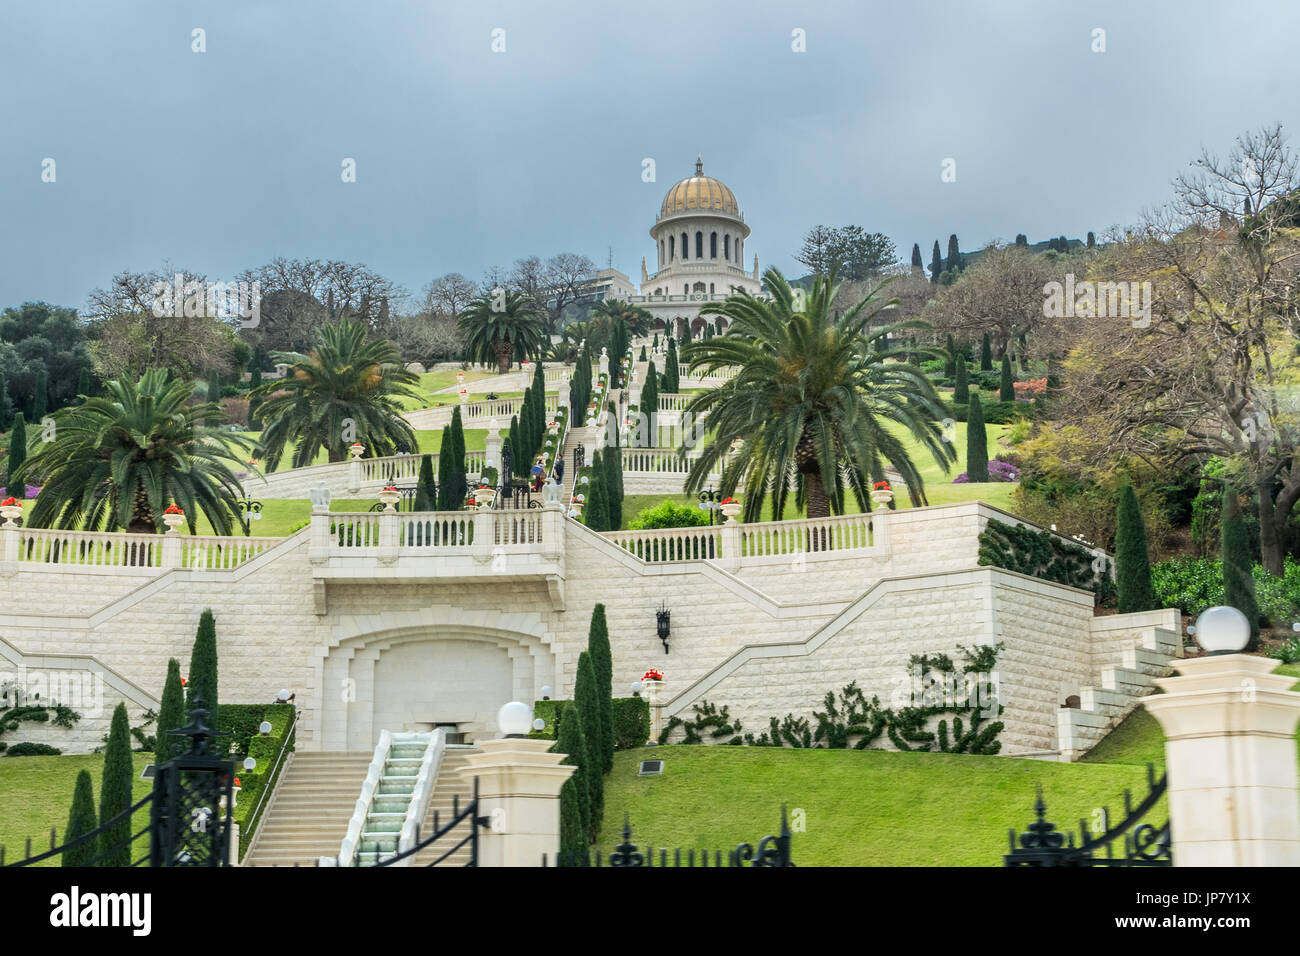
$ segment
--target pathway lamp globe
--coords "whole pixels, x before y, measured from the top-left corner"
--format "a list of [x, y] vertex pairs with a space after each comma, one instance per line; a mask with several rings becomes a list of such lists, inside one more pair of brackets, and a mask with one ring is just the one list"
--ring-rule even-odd
[[502, 706], [498, 712], [497, 721], [499, 729], [503, 736], [508, 738], [523, 737], [527, 735], [532, 728], [533, 715], [532, 710], [527, 704], [517, 701], [512, 701]]
[[1194, 635], [1198, 645], [1210, 655], [1216, 655], [1238, 653], [1246, 647], [1250, 636], [1250, 624], [1245, 615], [1238, 609], [1228, 606], [1215, 606], [1207, 609], [1197, 618]]

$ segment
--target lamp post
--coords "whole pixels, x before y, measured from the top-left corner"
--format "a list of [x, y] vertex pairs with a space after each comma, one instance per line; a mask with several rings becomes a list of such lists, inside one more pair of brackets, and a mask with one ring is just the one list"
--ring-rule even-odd
[[719, 507], [721, 501], [725, 496], [720, 492], [711, 487], [699, 493], [700, 509], [708, 511], [709, 519], [709, 525], [712, 526], [714, 522], [713, 518], [715, 513]]

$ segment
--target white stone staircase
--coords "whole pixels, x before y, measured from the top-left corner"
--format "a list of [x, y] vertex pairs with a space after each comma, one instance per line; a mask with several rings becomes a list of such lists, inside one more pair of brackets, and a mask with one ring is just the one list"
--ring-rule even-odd
[[[480, 752], [477, 747], [461, 745], [447, 745], [419, 833], [422, 839], [435, 832], [436, 825], [444, 825], [453, 817], [454, 807], [464, 808], [473, 797], [473, 783], [462, 776], [459, 771], [466, 766], [468, 755]], [[470, 832], [467, 823], [459, 826], [431, 845], [420, 850], [411, 859], [411, 865], [417, 867], [430, 865]], [[438, 863], [442, 866], [463, 866], [470, 860], [470, 849], [468, 845], [452, 852]]]
[[371, 759], [370, 752], [298, 752], [283, 773], [255, 834], [253, 845], [245, 857], [243, 866], [314, 866], [321, 856], [337, 854], [340, 840], [346, 830]]
[[1122, 650], [1120, 664], [1103, 665], [1100, 674], [1100, 686], [1083, 687], [1079, 695], [1081, 705], [1077, 708], [1062, 708], [1058, 714], [1058, 743], [1062, 761], [1076, 760], [1094, 746], [1135, 708], [1143, 697], [1153, 692], [1155, 678], [1169, 675], [1172, 670], [1172, 661], [1182, 653], [1179, 633], [1160, 627], [1148, 627], [1138, 643]]

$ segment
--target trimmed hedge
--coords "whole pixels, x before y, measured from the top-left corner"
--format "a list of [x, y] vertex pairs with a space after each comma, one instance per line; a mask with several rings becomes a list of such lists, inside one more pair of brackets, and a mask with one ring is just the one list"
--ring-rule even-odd
[[[246, 771], [236, 765], [236, 773], [241, 785], [232, 819], [240, 826], [240, 860], [244, 856], [268, 803], [264, 803], [258, 808], [259, 799], [264, 791], [274, 788], [285, 764], [275, 765], [283, 744], [291, 753], [296, 745], [292, 730], [294, 704], [224, 705], [219, 715], [220, 729], [231, 733], [230, 744], [232, 754], [252, 757], [258, 762], [254, 771]], [[271, 724], [271, 731], [263, 736], [258, 729], [263, 719]]]
[[[1021, 418], [1032, 417], [1035, 410], [1033, 403], [1016, 401], [1011, 402], [985, 401], [981, 397], [981, 406], [986, 424], [1009, 424]], [[955, 421], [967, 422], [969, 408], [969, 404], [948, 403]]]
[[[648, 700], [642, 696], [612, 699], [612, 715], [616, 750], [624, 750], [644, 746], [650, 735], [650, 717]], [[534, 703], [534, 716], [545, 720], [547, 726], [541, 731], [531, 731], [529, 736], [538, 739], [557, 739], [558, 717], [568, 700], [539, 700]]]
[[979, 537], [978, 565], [993, 566], [1094, 592], [1098, 602], [1103, 602], [1115, 593], [1115, 584], [1111, 577], [1111, 563], [1103, 557], [1100, 571], [1093, 568], [1094, 552], [1084, 546], [1068, 542], [1050, 531], [1021, 525], [1011, 525], [991, 518]]

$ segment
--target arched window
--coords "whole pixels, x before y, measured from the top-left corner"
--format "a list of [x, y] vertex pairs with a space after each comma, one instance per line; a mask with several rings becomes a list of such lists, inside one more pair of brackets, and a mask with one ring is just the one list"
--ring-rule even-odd
[[717, 233], [712, 231], [710, 238], [710, 258], [716, 260], [717, 256]]
[[704, 259], [703, 248], [703, 236], [702, 231], [697, 231], [695, 235], [695, 259]]
[[683, 294], [685, 295], [689, 295], [689, 286], [688, 284], [684, 284], [683, 289]]
[[659, 260], [660, 268], [662, 268], [664, 264], [664, 244], [662, 238], [659, 243]]
[[702, 282], [696, 282], [694, 285], [694, 291], [697, 293], [703, 293], [705, 290], [705, 284]]
[[681, 257], [684, 261], [689, 258], [689, 250], [688, 235], [684, 232], [681, 236]]
[[709, 291], [710, 295], [714, 294], [714, 283], [710, 283], [709, 286]]
[[669, 237], [668, 256], [670, 263], [675, 257], [675, 237]]
[[724, 259], [730, 261], [731, 255], [731, 250], [730, 235], [726, 234], [724, 237]]

